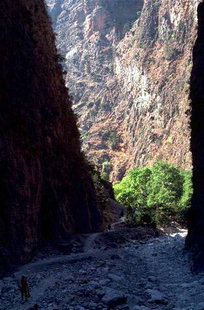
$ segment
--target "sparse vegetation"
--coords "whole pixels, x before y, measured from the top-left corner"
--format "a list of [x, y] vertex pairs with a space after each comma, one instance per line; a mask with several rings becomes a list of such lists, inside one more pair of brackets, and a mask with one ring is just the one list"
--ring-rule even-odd
[[90, 135], [91, 134], [87, 131], [84, 131], [82, 135], [81, 136], [81, 140], [84, 141], [88, 139], [89, 139]]
[[141, 15], [141, 11], [137, 11], [136, 14], [136, 19], [138, 19]]
[[110, 162], [107, 160], [103, 162], [101, 166], [101, 178], [105, 180], [109, 180], [109, 176], [112, 170], [112, 166]]
[[116, 131], [111, 131], [109, 134], [109, 142], [111, 149], [115, 150], [116, 149], [118, 148], [118, 145], [120, 141], [120, 137], [118, 135]]
[[109, 101], [102, 100], [100, 104], [101, 107], [104, 111], [109, 112], [111, 111], [111, 103], [107, 102]]
[[173, 47], [169, 45], [167, 47], [166, 45], [165, 54], [165, 58], [168, 60], [172, 60], [174, 57], [174, 53], [175, 51]]

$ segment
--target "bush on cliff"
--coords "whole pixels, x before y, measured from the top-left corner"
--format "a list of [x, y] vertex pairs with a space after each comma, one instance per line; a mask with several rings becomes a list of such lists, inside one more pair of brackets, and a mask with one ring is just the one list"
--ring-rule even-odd
[[177, 221], [184, 224], [186, 220], [186, 214], [190, 204], [192, 192], [192, 188], [191, 173], [183, 171], [169, 163], [159, 162], [150, 167], [132, 169], [122, 181], [114, 186], [115, 195], [117, 200], [121, 203], [127, 206], [127, 221], [131, 224], [157, 226], [164, 226], [170, 224], [171, 221]]

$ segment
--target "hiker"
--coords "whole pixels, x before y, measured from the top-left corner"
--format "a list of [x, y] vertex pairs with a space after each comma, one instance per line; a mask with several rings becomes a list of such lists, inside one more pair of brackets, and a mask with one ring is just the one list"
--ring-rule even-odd
[[28, 285], [27, 278], [24, 276], [22, 276], [21, 279], [21, 297], [23, 302], [24, 298], [26, 302], [29, 296], [30, 298], [30, 295]]

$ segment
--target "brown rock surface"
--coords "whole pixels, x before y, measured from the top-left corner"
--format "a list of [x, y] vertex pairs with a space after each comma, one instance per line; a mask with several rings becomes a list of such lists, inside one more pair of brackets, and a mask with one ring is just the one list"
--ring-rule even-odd
[[42, 240], [61, 240], [71, 233], [96, 231], [100, 228], [102, 220], [97, 205], [94, 186], [88, 172], [88, 169], [80, 150], [79, 134], [76, 125], [75, 117], [72, 111], [59, 64], [50, 23], [43, 0], [10, 0], [1, 2], [0, 11], [0, 118], [1, 125], [0, 132], [0, 263], [26, 262], [31, 256]]
[[83, 146], [90, 159], [94, 161], [102, 167], [104, 162], [110, 162], [112, 180], [120, 179], [126, 170], [134, 166], [141, 166], [154, 163], [159, 160], [171, 162], [186, 169], [191, 169], [190, 137], [189, 124], [189, 82], [192, 63], [192, 48], [194, 44], [196, 34], [197, 16], [196, 12], [199, 1], [184, 0], [161, 0], [157, 1], [149, 0], [144, 1], [129, 0], [128, 4], [122, 1], [89, 1], [74, 0], [57, 2], [53, 0], [47, 0], [50, 8], [50, 12], [54, 19], [54, 28], [58, 35], [58, 48], [65, 57], [65, 65], [69, 73], [66, 78], [67, 84], [74, 99], [74, 108], [79, 116], [79, 120], [82, 131]]
[[[63, 1], [48, 0], [51, 15], [54, 21], [54, 28], [57, 34], [57, 42], [59, 51], [65, 58], [64, 66], [68, 72], [66, 79], [69, 88], [74, 101], [74, 110], [79, 116], [79, 121], [82, 132], [83, 147], [90, 160], [102, 167], [103, 161], [117, 161], [111, 163], [115, 171], [119, 158], [123, 161], [125, 151], [122, 146], [122, 140], [112, 148], [111, 143], [110, 134], [117, 136], [118, 124], [119, 118], [115, 119], [114, 111], [117, 111], [119, 102], [118, 100], [119, 90], [115, 74], [114, 62], [116, 49], [117, 44], [131, 27], [136, 18], [138, 18], [143, 5], [143, 0], [103, 0], [83, 1], [79, 0]], [[120, 149], [118, 144], [121, 144]]]

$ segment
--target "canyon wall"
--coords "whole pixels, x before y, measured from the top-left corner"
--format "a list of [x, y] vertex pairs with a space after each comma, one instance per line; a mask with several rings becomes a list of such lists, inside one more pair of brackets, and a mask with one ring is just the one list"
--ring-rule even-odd
[[196, 41], [193, 52], [193, 68], [191, 76], [190, 91], [191, 105], [192, 109], [191, 124], [192, 131], [191, 136], [191, 147], [193, 158], [193, 184], [194, 190], [192, 202], [192, 206], [189, 213], [189, 221], [188, 225], [189, 231], [186, 241], [186, 247], [192, 249], [194, 264], [194, 270], [204, 270], [204, 1], [199, 5], [198, 12], [198, 32]]
[[74, 108], [79, 117], [79, 122], [82, 132], [83, 147], [90, 160], [97, 164], [110, 175], [111, 180], [121, 179], [127, 169], [136, 166], [148, 165], [160, 160], [171, 162], [185, 169], [191, 169], [190, 137], [189, 122], [190, 109], [188, 96], [189, 92], [189, 82], [192, 64], [192, 51], [196, 34], [198, 0], [161, 0], [157, 1], [151, 0], [140, 1], [134, 0], [122, 1], [116, 0], [112, 1], [106, 0], [67, 1], [47, 0], [49, 10], [54, 22], [53, 26], [57, 35], [57, 43], [59, 51], [64, 57], [62, 63], [67, 83], [74, 100]]
[[0, 11], [0, 119], [1, 124], [0, 129], [0, 265], [24, 262], [30, 259], [41, 242], [49, 240], [60, 241], [67, 237], [70, 233], [95, 231], [101, 228], [102, 221], [101, 213], [98, 208], [95, 189], [88, 171], [88, 167], [80, 151], [79, 133], [76, 124], [76, 120], [71, 108], [71, 104], [63, 78], [61, 68], [55, 46], [54, 37], [43, 0], [10, 0], [1, 2]]

